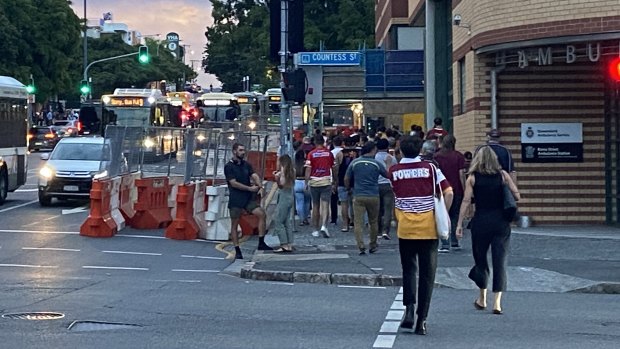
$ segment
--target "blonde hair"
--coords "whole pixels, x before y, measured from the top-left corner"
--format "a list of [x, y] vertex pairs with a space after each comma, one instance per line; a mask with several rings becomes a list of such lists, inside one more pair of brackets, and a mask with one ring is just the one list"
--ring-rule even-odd
[[469, 174], [476, 172], [485, 175], [498, 174], [502, 169], [499, 163], [497, 156], [493, 150], [488, 146], [481, 146], [475, 154], [469, 168], [468, 173]]
[[279, 157], [278, 161], [283, 170], [283, 173], [281, 174], [284, 178], [285, 184], [290, 185], [290, 184], [294, 184], [295, 180], [295, 169], [291, 160], [290, 156], [285, 154]]

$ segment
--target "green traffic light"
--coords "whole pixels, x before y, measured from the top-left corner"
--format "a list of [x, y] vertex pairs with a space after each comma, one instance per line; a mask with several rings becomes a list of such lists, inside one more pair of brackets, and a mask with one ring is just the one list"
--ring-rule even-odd
[[34, 85], [30, 85], [26, 86], [26, 89], [28, 94], [32, 94], [36, 92], [36, 89]]
[[149, 56], [147, 55], [140, 55], [139, 58], [140, 63], [141, 63], [145, 64], [149, 62]]
[[150, 59], [150, 57], [148, 53], [148, 47], [146, 46], [141, 46], [139, 47], [138, 56], [138, 60], [141, 64], [145, 64], [149, 63]]
[[87, 94], [90, 92], [90, 88], [87, 86], [81, 86], [80, 90], [82, 94], [86, 95]]

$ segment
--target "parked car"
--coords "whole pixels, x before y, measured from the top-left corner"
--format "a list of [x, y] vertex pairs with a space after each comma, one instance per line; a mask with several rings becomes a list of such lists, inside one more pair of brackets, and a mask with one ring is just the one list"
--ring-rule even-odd
[[44, 149], [48, 149], [52, 150], [56, 145], [60, 139], [59, 135], [56, 129], [52, 126], [35, 126], [30, 128], [28, 135], [29, 145], [28, 147], [29, 151], [39, 151]]
[[64, 199], [89, 199], [93, 179], [107, 176], [107, 169], [109, 165], [111, 156], [111, 150], [102, 137], [71, 137], [61, 139], [51, 153], [41, 155], [42, 160], [46, 160], [44, 166], [39, 170], [38, 181], [38, 198], [41, 206], [49, 206], [54, 197]]

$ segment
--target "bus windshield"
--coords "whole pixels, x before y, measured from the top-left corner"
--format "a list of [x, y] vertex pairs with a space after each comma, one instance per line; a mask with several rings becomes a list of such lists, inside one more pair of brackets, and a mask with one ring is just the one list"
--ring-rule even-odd
[[109, 118], [110, 124], [113, 124], [121, 126], [135, 126], [144, 127], [149, 125], [150, 113], [150, 108], [138, 108], [116, 107], [106, 107], [105, 110], [106, 112], [110, 113]]

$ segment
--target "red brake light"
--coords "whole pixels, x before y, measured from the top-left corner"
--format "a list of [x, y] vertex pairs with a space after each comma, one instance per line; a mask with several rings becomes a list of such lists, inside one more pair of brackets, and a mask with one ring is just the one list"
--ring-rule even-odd
[[77, 125], [77, 130], [80, 131], [81, 131], [82, 127], [82, 123], [80, 122], [78, 122]]

